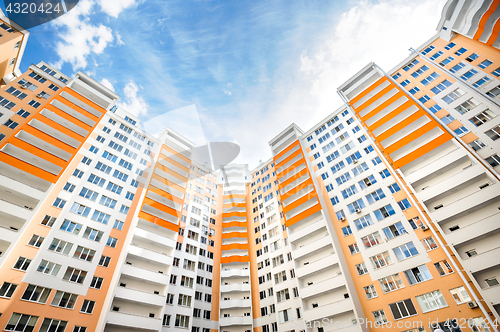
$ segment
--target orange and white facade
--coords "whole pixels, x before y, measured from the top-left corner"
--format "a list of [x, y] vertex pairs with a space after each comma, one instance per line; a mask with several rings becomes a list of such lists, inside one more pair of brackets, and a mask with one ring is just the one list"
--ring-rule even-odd
[[[338, 88], [344, 105], [304, 132], [297, 124], [288, 125], [269, 142], [272, 158], [250, 171], [247, 165], [231, 164], [212, 171], [212, 143], [201, 149], [169, 127], [156, 137], [142, 130], [138, 118], [116, 105], [121, 97], [80, 71], [72, 79], [42, 61], [20, 74], [14, 64], [3, 76], [0, 99], [0, 326], [5, 331], [189, 331], [198, 332], [379, 331], [424, 332], [440, 328], [446, 331], [497, 331], [500, 309], [499, 211], [500, 127], [500, 54], [498, 48], [500, 1], [457, 1], [447, 2], [436, 34], [388, 73], [371, 62]], [[3, 20], [13, 31], [0, 34], [4, 59], [20, 58], [28, 33], [13, 23]]]

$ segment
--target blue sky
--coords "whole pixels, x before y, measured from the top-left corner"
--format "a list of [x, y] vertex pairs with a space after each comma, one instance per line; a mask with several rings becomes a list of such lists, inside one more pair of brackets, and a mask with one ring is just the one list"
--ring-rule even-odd
[[[320, 1], [314, 0], [236, 1], [92, 0], [80, 0], [78, 6], [61, 18], [32, 30], [21, 68], [24, 72], [30, 64], [44, 60], [71, 76], [80, 69], [122, 95], [121, 105], [144, 121], [159, 127], [168, 125], [200, 145], [204, 140], [236, 142], [241, 146], [242, 152], [238, 160], [256, 166], [257, 160], [272, 157], [267, 142], [293, 121], [306, 130], [340, 106], [341, 102], [334, 89], [370, 61], [375, 61], [388, 71], [407, 56], [409, 47], [416, 47], [433, 35], [444, 0], [374, 0]], [[170, 112], [190, 105], [195, 105], [180, 111]]]

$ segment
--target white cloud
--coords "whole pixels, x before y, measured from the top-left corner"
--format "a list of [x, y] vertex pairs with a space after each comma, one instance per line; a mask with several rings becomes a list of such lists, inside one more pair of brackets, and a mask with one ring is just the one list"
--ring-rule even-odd
[[136, 116], [141, 116], [146, 115], [148, 109], [148, 105], [144, 99], [138, 95], [139, 89], [140, 88], [132, 79], [125, 87], [123, 91], [125, 95], [121, 99], [124, 101], [119, 103], [119, 106], [123, 108], [132, 114]]
[[411, 2], [402, 0], [383, 0], [376, 2], [361, 0], [350, 10], [342, 14], [337, 24], [328, 33], [332, 36], [319, 46], [320, 50], [310, 55], [305, 51], [301, 58], [302, 65], [301, 69], [311, 83], [310, 94], [317, 100], [321, 116], [341, 105], [340, 99], [335, 92], [339, 86], [371, 61], [375, 62], [387, 71], [393, 68], [408, 56], [410, 47], [418, 47], [436, 33], [435, 28], [440, 17], [445, 0], [424, 0]]
[[108, 79], [104, 78], [99, 82], [107, 88], [113, 91], [114, 93], [115, 89], [114, 86], [112, 84]]
[[102, 10], [103, 11], [109, 15], [113, 17], [117, 18], [120, 13], [125, 9], [135, 4], [135, 0], [98, 0], [98, 2]]
[[122, 39], [121, 35], [118, 32], [114, 33], [116, 34], [116, 38], [118, 46], [119, 45], [125, 45], [125, 44]]
[[91, 54], [101, 54], [109, 43], [113, 41], [112, 29], [101, 24], [97, 26], [92, 24], [88, 16], [94, 6], [93, 0], [81, 0], [76, 7], [66, 14], [53, 21], [52, 24], [59, 29], [58, 36], [61, 40], [56, 43], [56, 49], [59, 59], [53, 66], [60, 68], [64, 63], [68, 63], [72, 65], [73, 70], [84, 69], [87, 67], [87, 57]]

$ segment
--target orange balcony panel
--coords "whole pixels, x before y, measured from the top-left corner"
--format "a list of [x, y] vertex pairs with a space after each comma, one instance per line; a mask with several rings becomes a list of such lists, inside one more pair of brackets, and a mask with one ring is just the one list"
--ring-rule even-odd
[[223, 233], [222, 235], [222, 239], [237, 238], [246, 238], [248, 237], [248, 233], [246, 232], [231, 232], [229, 233]]
[[181, 205], [183, 205], [184, 201], [180, 198], [162, 190], [150, 185], [149, 187], [148, 185], [148, 192], [150, 191], [155, 193], [172, 201]]
[[386, 153], [390, 154], [417, 139], [430, 131], [434, 128], [439, 126], [439, 124], [435, 121], [431, 121], [406, 136], [403, 137], [393, 144], [384, 149]]
[[248, 243], [235, 243], [231, 244], [223, 245], [221, 247], [222, 251], [235, 250], [247, 250], [248, 252]]
[[304, 219], [313, 214], [321, 210], [322, 209], [320, 204], [318, 204], [302, 212], [294, 217], [289, 219], [285, 221], [286, 226], [288, 227], [298, 222], [303, 219]]
[[481, 37], [484, 31], [485, 26], [488, 20], [498, 7], [498, 1], [492, 1], [488, 9], [483, 15], [480, 20], [478, 24], [478, 28], [475, 33], [473, 37], [474, 40], [479, 40]]
[[[186, 189], [168, 180], [153, 172], [152, 177], [153, 178], [161, 183], [165, 184], [165, 185], [173, 188], [174, 189], [184, 193], [186, 190]], [[157, 187], [150, 183], [148, 187], [152, 187], [157, 188]], [[163, 191], [163, 190], [158, 188], [158, 189]]]
[[46, 142], [74, 155], [76, 153], [76, 149], [73, 147], [63, 142], [58, 140], [47, 134], [35, 128], [28, 125], [22, 127], [22, 131], [24, 131], [36, 137], [41, 139]]
[[393, 126], [376, 137], [376, 139], [380, 142], [391, 136], [402, 129], [418, 119], [423, 116], [426, 116], [426, 112], [422, 110], [419, 110], [407, 118]]
[[45, 116], [39, 114], [35, 114], [34, 118], [55, 129], [76, 140], [81, 142], [85, 140], [85, 137], [82, 136], [68, 129], [62, 125], [45, 117]]
[[63, 168], [67, 166], [67, 162], [66, 161], [47, 152], [39, 148], [25, 142], [15, 137], [11, 137], [9, 143], [36, 156], [52, 163]]
[[142, 211], [140, 211], [138, 215], [138, 217], [144, 220], [148, 221], [152, 223], [171, 230], [177, 233], [179, 230], [179, 226], [174, 224], [170, 222], [154, 216]]
[[187, 176], [184, 176], [169, 168], [165, 166], [158, 163], [157, 163], [155, 168], [157, 168], [177, 178], [182, 181], [186, 181], [185, 182], [188, 180]]
[[86, 104], [92, 107], [98, 111], [104, 114], [108, 111], [106, 110], [97, 104], [93, 102], [85, 97], [81, 95], [75, 91], [67, 87], [66, 87], [62, 89], [64, 91], [78, 99], [82, 101]]
[[285, 164], [288, 162], [299, 155], [300, 155], [303, 157], [301, 149], [300, 148], [294, 152], [284, 159], [278, 164], [276, 165], [275, 163], [275, 168], [277, 171], [281, 169], [283, 167], [281, 166]]
[[288, 168], [283, 171], [277, 176], [278, 178], [279, 179], [284, 176], [293, 171], [301, 165], [306, 163], [304, 157], [293, 164], [288, 167]]
[[378, 128], [401, 113], [410, 107], [415, 104], [412, 100], [408, 100], [399, 107], [397, 108], [374, 123], [369, 127], [367, 128], [371, 131], [372, 131]]
[[53, 174], [36, 167], [16, 158], [15, 158], [0, 151], [0, 160], [3, 162], [21, 170], [52, 183], [54, 183], [58, 180], [58, 176], [54, 175]]
[[299, 140], [296, 140], [296, 141], [292, 143], [282, 151], [273, 157], [275, 164], [276, 167], [276, 159], [278, 159], [285, 154], [290, 150], [295, 147], [295, 146], [299, 144]]
[[223, 218], [238, 217], [242, 217], [246, 218], [246, 212], [239, 212], [235, 211], [233, 212], [223, 212], [222, 216]]
[[182, 212], [177, 211], [174, 209], [158, 202], [147, 197], [145, 197], [143, 203], [169, 214], [176, 217], [180, 218], [182, 214]]
[[[89, 112], [75, 104], [64, 98], [59, 95], [56, 95], [54, 99], [77, 111], [83, 115], [97, 122], [99, 122], [100, 118], [101, 118], [103, 114], [101, 114], [101, 116], [97, 116]], [[97, 111], [102, 113], [102, 109], [96, 109]], [[68, 92], [70, 91], [66, 90], [64, 91]], [[50, 105], [52, 104], [48, 104], [46, 105]]]
[[400, 168], [415, 160], [425, 154], [440, 146], [448, 141], [452, 139], [452, 136], [446, 132], [441, 135], [432, 141], [424, 145], [418, 149], [398, 160], [394, 162], [394, 168]]
[[234, 207], [242, 208], [246, 208], [246, 203], [224, 203], [223, 205], [223, 209], [228, 209]]
[[241, 198], [245, 199], [246, 197], [246, 195], [244, 194], [231, 194], [229, 195], [223, 195], [223, 199], [232, 199], [239, 198], [237, 199]]
[[225, 264], [237, 262], [244, 263], [248, 263], [249, 261], [249, 256], [231, 256], [227, 257], [222, 257], [221, 260], [221, 264]]
[[174, 155], [178, 157], [191, 165], [191, 160], [187, 157], [181, 154], [170, 147], [166, 145], [163, 144], [162, 147], [162, 149], [164, 149], [168, 151]]
[[287, 185], [301, 177], [308, 173], [308, 171], [307, 167], [305, 168], [299, 172], [283, 182], [284, 183], [279, 184], [280, 189], [287, 186]]
[[222, 226], [223, 228], [238, 227], [247, 227], [247, 222], [245, 221], [231, 221], [233, 222], [223, 223]]
[[352, 105], [365, 96], [384, 82], [388, 80], [387, 79], [386, 77], [383, 77], [376, 82], [371, 85], [363, 91], [353, 98], [351, 99], [349, 103]]
[[189, 173], [189, 168], [181, 164], [168, 156], [165, 155], [161, 153], [161, 149], [160, 151], [160, 155], [159, 159], [163, 159], [172, 164], [178, 167], [182, 170]]
[[[56, 107], [50, 104], [46, 104], [45, 107], [47, 109], [65, 119], [71, 123], [72, 123], [86, 130], [91, 131], [93, 127], [72, 116]], [[95, 121], [98, 122], [98, 119]]]
[[[292, 196], [301, 190], [305, 188], [310, 185], [313, 185], [313, 182], [311, 178], [310, 178], [305, 181], [301, 183], [287, 192], [281, 195], [281, 197], [282, 201]], [[315, 193], [315, 192], [314, 188], [312, 192]]]
[[305, 195], [304, 196], [298, 199], [292, 203], [284, 207], [283, 208], [283, 212], [286, 213], [290, 211], [308, 201], [313, 198], [317, 199], [316, 200], [317, 203], [318, 201], [317, 196], [315, 192], [311, 192], [313, 193]]
[[[396, 87], [392, 84], [389, 84], [389, 85], [358, 107], [357, 111], [358, 113], [362, 111], [382, 97]], [[363, 119], [367, 119], [371, 117], [379, 112], [388, 105], [392, 103], [401, 97], [401, 91], [397, 90], [399, 91], [393, 96], [374, 109], [363, 117]]]

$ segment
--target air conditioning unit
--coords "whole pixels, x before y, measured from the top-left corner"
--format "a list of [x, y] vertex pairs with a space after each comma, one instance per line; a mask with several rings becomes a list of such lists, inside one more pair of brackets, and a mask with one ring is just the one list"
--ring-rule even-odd
[[474, 308], [478, 308], [478, 304], [474, 301], [472, 301], [468, 302], [468, 304], [469, 308], [473, 309]]
[[38, 93], [36, 96], [39, 98], [43, 98], [43, 94], [42, 93]]
[[427, 225], [423, 224], [419, 227], [422, 228], [420, 229], [424, 231], [429, 229], [429, 227]]
[[356, 209], [355, 212], [357, 213], [361, 213], [361, 209]]
[[345, 217], [342, 217], [338, 220], [342, 221], [345, 221]]
[[27, 84], [23, 84], [19, 86], [23, 89], [27, 89], [28, 87], [28, 85]]
[[355, 159], [354, 161], [353, 159], [353, 164], [357, 164], [358, 162], [359, 161]]

